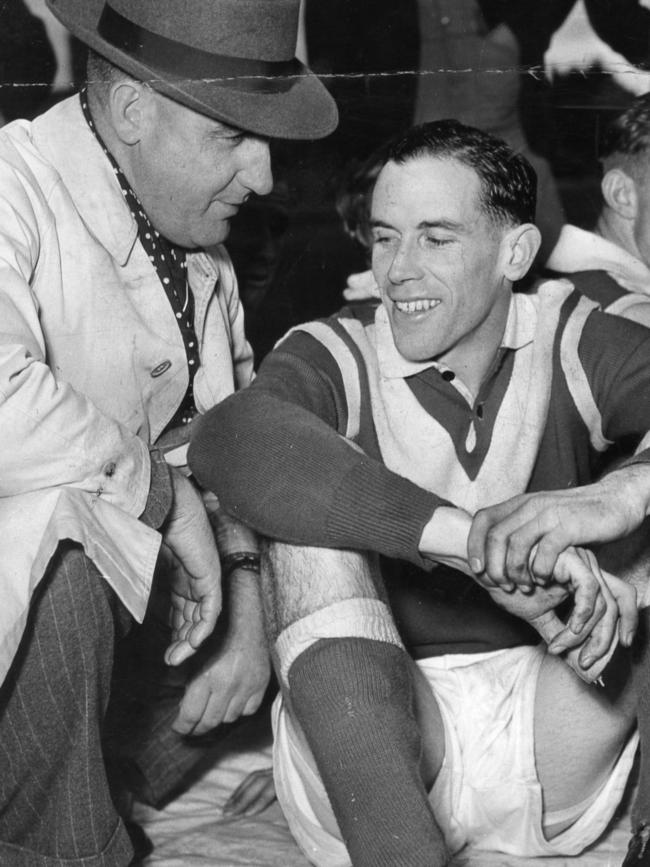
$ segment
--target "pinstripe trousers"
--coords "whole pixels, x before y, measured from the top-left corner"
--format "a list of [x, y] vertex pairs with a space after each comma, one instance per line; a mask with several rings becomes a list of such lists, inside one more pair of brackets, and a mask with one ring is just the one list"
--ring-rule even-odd
[[62, 543], [33, 599], [27, 629], [6, 681], [0, 688], [0, 863], [5, 867], [123, 867], [131, 862], [132, 846], [111, 799], [102, 749], [102, 723], [110, 693], [115, 639], [129, 623], [129, 616], [109, 586], [77, 545]]

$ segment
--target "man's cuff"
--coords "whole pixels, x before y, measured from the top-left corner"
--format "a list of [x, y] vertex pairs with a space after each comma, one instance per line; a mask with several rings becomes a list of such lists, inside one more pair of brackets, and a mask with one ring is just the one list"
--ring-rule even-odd
[[171, 470], [160, 450], [155, 449], [150, 451], [151, 477], [149, 492], [144, 510], [140, 516], [141, 521], [154, 529], [159, 529], [164, 522], [171, 508], [173, 500], [173, 487], [171, 477]]

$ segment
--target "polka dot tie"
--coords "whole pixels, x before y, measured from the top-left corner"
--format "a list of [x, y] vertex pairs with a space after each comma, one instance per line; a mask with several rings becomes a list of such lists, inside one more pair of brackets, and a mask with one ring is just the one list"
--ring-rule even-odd
[[189, 377], [188, 388], [180, 406], [168, 424], [166, 430], [189, 423], [196, 413], [193, 395], [193, 380], [200, 363], [198, 344], [194, 327], [194, 300], [187, 278], [185, 250], [172, 244], [153, 227], [136, 195], [130, 186], [123, 172], [104, 143], [96, 128], [88, 105], [87, 92], [85, 88], [80, 92], [81, 108], [87, 123], [109, 161], [112, 167], [126, 202], [137, 224], [139, 240], [156, 271], [173, 311], [183, 340], [187, 361]]

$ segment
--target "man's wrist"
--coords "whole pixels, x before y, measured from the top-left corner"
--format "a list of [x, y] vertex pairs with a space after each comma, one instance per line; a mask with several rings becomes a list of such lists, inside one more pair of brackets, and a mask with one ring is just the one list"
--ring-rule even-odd
[[430, 520], [425, 526], [420, 540], [419, 549], [421, 554], [427, 558], [447, 560], [451, 558], [467, 561], [467, 542], [471, 525], [471, 518], [468, 513], [463, 510], [449, 506], [440, 506], [434, 512]]
[[251, 570], [235, 567], [230, 573], [228, 579], [224, 584], [224, 593], [227, 601], [229, 633], [256, 634], [262, 629], [262, 607], [259, 574]]
[[161, 451], [153, 448], [150, 452], [151, 475], [149, 491], [145, 507], [140, 516], [141, 521], [154, 529], [158, 529], [162, 526], [170, 511], [173, 501], [173, 484], [171, 478], [171, 469], [167, 463]]

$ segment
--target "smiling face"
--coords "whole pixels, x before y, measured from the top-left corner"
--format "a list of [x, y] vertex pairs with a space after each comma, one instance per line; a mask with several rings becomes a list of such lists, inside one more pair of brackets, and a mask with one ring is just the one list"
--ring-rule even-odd
[[267, 141], [204, 116], [153, 91], [149, 95], [150, 103], [142, 135], [130, 155], [128, 177], [153, 225], [158, 231], [172, 242], [189, 248], [206, 247], [222, 242], [228, 234], [230, 220], [251, 193], [268, 194], [272, 187], [269, 148]]
[[410, 159], [403, 163], [388, 162], [381, 171], [374, 190], [371, 213], [373, 231], [372, 268], [399, 352], [410, 361], [443, 360], [454, 369], [471, 368], [477, 359], [497, 351], [508, 315], [511, 285], [503, 275], [504, 243], [509, 227], [500, 225], [482, 207], [480, 182], [477, 172], [455, 159], [424, 156]]

